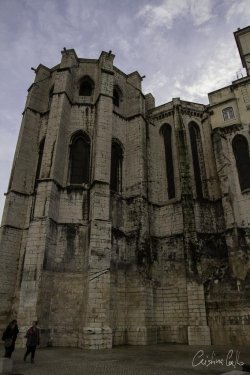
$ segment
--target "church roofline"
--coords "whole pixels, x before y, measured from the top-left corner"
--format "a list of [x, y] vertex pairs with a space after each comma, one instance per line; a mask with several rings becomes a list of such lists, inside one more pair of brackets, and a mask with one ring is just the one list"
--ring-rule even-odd
[[133, 71], [133, 72], [128, 74], [127, 77], [129, 77], [135, 75], [142, 81], [143, 80], [143, 76], [140, 75], [138, 71]]
[[209, 98], [209, 96], [221, 91], [227, 89], [237, 86], [238, 84], [242, 84], [246, 82], [250, 81], [250, 76], [247, 76], [243, 77], [239, 79], [232, 81], [232, 83], [228, 85], [215, 90], [210, 92], [206, 95], [208, 95]]
[[127, 74], [122, 71], [118, 68], [116, 67], [118, 66], [113, 66], [114, 70], [118, 73], [122, 75], [126, 78], [128, 78], [132, 76], [133, 75], [137, 75], [138, 77], [141, 81], [143, 80], [143, 76], [142, 76], [137, 72], [139, 71], [135, 71]]
[[42, 64], [39, 64], [36, 69], [36, 71], [40, 70], [41, 69], [45, 69], [49, 71], [50, 73], [51, 71], [51, 69], [46, 66]]
[[68, 49], [64, 48], [61, 52], [62, 55], [66, 54], [70, 53], [68, 54], [73, 54], [76, 60], [78, 60], [78, 57], [75, 51], [76, 50], [72, 48]]
[[[203, 110], [206, 109], [206, 108], [208, 105], [200, 103], [194, 102], [192, 102], [184, 100], [179, 99], [179, 104], [183, 106], [183, 105], [188, 104], [186, 105], [191, 105], [200, 106], [202, 111]], [[155, 110], [164, 109], [162, 108], [168, 106], [173, 108], [174, 106], [174, 101], [173, 99], [177, 99], [176, 98], [172, 98], [172, 100], [171, 101], [164, 103], [149, 110], [149, 112], [154, 112]]]

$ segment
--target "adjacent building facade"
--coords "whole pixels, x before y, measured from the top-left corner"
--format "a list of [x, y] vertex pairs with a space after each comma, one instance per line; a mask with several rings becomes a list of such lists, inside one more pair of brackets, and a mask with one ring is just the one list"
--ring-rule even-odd
[[51, 69], [39, 64], [35, 80], [29, 89], [7, 194], [0, 235], [0, 328], [16, 316], [23, 332], [33, 319], [39, 320], [44, 345], [69, 346], [87, 348], [109, 348], [116, 345], [140, 345], [169, 342], [188, 344], [250, 344], [250, 168], [249, 148], [250, 138], [250, 26], [234, 33], [247, 76], [235, 81], [229, 86], [209, 94], [209, 105], [188, 102], [175, 98], [169, 103], [156, 107], [152, 94], [144, 95], [141, 90], [142, 78], [137, 71], [127, 75], [113, 65], [114, 54], [102, 52], [98, 60], [78, 58], [74, 50], [63, 49], [61, 63]]

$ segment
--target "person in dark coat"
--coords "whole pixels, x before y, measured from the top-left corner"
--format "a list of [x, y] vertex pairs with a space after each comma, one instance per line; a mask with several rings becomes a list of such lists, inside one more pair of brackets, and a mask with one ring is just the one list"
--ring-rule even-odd
[[17, 320], [14, 320], [10, 322], [3, 333], [2, 339], [4, 342], [5, 349], [5, 353], [4, 357], [7, 358], [11, 358], [11, 356], [15, 348], [15, 342], [17, 338], [19, 331], [17, 323]]
[[27, 349], [25, 354], [24, 356], [24, 360], [25, 362], [27, 357], [31, 352], [31, 363], [34, 363], [34, 358], [37, 345], [41, 344], [40, 343], [40, 334], [39, 330], [37, 326], [37, 322], [33, 321], [32, 325], [28, 330], [25, 336], [27, 339], [26, 345]]

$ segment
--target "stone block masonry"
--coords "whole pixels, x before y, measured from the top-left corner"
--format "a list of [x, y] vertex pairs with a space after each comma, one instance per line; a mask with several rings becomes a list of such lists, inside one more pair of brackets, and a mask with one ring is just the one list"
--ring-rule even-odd
[[[152, 94], [144, 95], [141, 88], [142, 78], [138, 72], [126, 74], [113, 65], [115, 55], [103, 51], [98, 59], [79, 58], [73, 49], [63, 49], [61, 63], [50, 69], [42, 65], [38, 66], [34, 84], [30, 87], [24, 112], [8, 190], [0, 234], [0, 329], [4, 328], [9, 320], [17, 317], [21, 332], [18, 344], [24, 345], [23, 334], [33, 320], [38, 320], [42, 335], [42, 345], [100, 349], [120, 345], [149, 345], [160, 343], [241, 345], [250, 342], [250, 276], [250, 202], [249, 198], [250, 180], [247, 173], [250, 169], [249, 146], [249, 111], [246, 100], [250, 84], [249, 76], [233, 82], [231, 86], [209, 94], [210, 106], [188, 102], [177, 98], [156, 108]], [[250, 40], [250, 28], [244, 28], [244, 36]]]

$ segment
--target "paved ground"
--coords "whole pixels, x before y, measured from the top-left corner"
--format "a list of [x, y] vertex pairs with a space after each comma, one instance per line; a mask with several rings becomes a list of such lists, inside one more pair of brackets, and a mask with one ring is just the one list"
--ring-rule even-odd
[[[158, 346], [136, 347], [118, 347], [113, 349], [101, 350], [97, 351], [66, 348], [42, 348], [37, 350], [35, 364], [27, 363], [23, 362], [24, 349], [16, 349], [13, 356], [14, 364], [13, 375], [101, 375], [167, 375], [216, 374], [221, 374], [232, 371], [235, 369], [239, 370], [242, 367], [231, 362], [237, 361], [237, 351], [239, 351], [238, 362], [250, 363], [250, 348], [199, 347], [179, 345], [156, 345]], [[199, 359], [197, 354], [199, 350], [204, 350], [204, 354]], [[230, 353], [230, 349], [234, 350], [231, 358], [229, 359]]]

